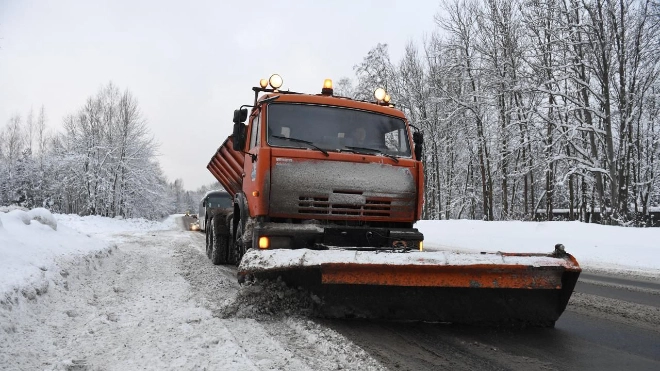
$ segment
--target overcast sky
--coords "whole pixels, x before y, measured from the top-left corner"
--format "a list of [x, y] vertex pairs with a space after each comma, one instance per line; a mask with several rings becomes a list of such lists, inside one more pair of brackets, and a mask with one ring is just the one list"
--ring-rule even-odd
[[361, 0], [275, 1], [126, 1], [59, 1], [0, 0], [0, 129], [14, 113], [25, 116], [31, 107], [36, 111], [44, 104], [50, 129], [59, 130], [63, 117], [78, 110], [90, 96], [112, 80], [121, 90], [128, 88], [138, 100], [143, 115], [160, 145], [160, 162], [168, 179], [182, 178], [186, 188], [191, 190], [215, 180], [205, 167], [215, 150], [230, 133], [233, 110], [253, 100], [251, 86], [277, 72], [284, 78], [284, 88], [296, 91], [317, 93], [325, 78], [354, 77], [353, 68], [379, 42], [388, 44], [392, 61], [398, 61], [409, 40], [421, 44], [424, 36], [434, 32], [434, 15], [439, 9], [440, 1], [365, 1]]

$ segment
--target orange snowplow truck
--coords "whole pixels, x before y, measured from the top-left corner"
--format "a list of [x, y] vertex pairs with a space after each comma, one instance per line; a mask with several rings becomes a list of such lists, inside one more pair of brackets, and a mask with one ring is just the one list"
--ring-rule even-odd
[[385, 103], [377, 104], [333, 96], [331, 87], [318, 95], [300, 94], [259, 87], [252, 90], [267, 93], [256, 99], [250, 114], [243, 108], [235, 111], [233, 135], [224, 142], [208, 165], [209, 170], [235, 199], [232, 231], [243, 238], [235, 242], [235, 260], [239, 260], [247, 249], [288, 248], [326, 249], [332, 247], [393, 248], [422, 249], [423, 236], [412, 226], [421, 216], [423, 188], [423, 170], [421, 161], [421, 136], [415, 135], [418, 143], [412, 144], [413, 135], [403, 113]]
[[304, 94], [280, 90], [283, 80], [277, 74], [253, 88], [254, 104], [235, 109], [233, 132], [216, 151], [207, 168], [232, 196], [234, 206], [232, 215], [214, 217], [207, 230], [207, 253], [216, 264], [239, 264], [239, 280], [282, 278], [286, 283], [311, 290], [321, 299], [320, 312], [331, 317], [359, 317], [442, 321], [472, 323], [528, 323], [550, 326], [563, 311], [577, 279], [579, 267], [571, 256], [558, 250], [548, 255], [484, 256], [479, 253], [475, 260], [460, 254], [423, 252], [423, 236], [413, 225], [421, 216], [423, 200], [422, 134], [413, 131], [402, 111], [395, 109], [384, 89], [376, 89], [372, 103], [333, 95], [332, 80], [325, 80], [320, 94]]

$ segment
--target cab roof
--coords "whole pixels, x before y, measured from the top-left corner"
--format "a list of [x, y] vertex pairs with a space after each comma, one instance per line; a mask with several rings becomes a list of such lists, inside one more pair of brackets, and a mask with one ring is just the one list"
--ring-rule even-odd
[[210, 196], [226, 196], [231, 197], [231, 195], [227, 192], [224, 190], [213, 190], [206, 192], [206, 194], [201, 198], [204, 199]]
[[289, 92], [270, 92], [259, 97], [257, 102], [276, 96], [280, 96], [274, 103], [280, 103], [284, 102], [293, 103], [302, 103], [324, 105], [344, 107], [379, 113], [400, 118], [406, 120], [404, 113], [400, 110], [392, 107], [382, 105], [372, 102], [362, 101], [344, 97], [319, 94], [319, 95]]

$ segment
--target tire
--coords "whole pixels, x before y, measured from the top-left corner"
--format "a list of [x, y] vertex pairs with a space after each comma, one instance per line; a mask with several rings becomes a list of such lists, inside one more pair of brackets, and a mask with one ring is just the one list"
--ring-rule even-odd
[[243, 228], [241, 221], [239, 220], [238, 224], [234, 238], [233, 259], [233, 263], [237, 266], [239, 265], [241, 260], [244, 253], [243, 242], [242, 240]]
[[212, 248], [213, 240], [212, 242], [213, 237], [211, 232], [210, 230], [206, 230], [205, 232], [206, 244], [206, 254], [209, 259], [211, 258]]
[[237, 255], [235, 249], [235, 235], [233, 232], [233, 214], [231, 214], [227, 217], [228, 237], [228, 243], [229, 241], [228, 250], [228, 257], [227, 261], [229, 265], [230, 264], [236, 265], [236, 260]]
[[214, 265], [227, 264], [228, 262], [229, 245], [228, 238], [228, 230], [223, 219], [225, 219], [217, 216], [212, 219], [211, 228], [212, 226], [213, 244], [212, 242], [211, 260]]
[[252, 246], [252, 241], [243, 241], [242, 238], [244, 227], [244, 223], [239, 220], [234, 241], [234, 253], [235, 258], [234, 264], [238, 266], [247, 250]]

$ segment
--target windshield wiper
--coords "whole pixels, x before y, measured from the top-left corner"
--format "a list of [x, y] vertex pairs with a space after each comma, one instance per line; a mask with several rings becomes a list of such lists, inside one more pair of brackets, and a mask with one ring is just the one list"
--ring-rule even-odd
[[343, 146], [346, 148], [350, 150], [364, 150], [380, 154], [389, 158], [390, 158], [397, 163], [400, 161], [393, 155], [385, 153], [380, 150], [372, 148], [363, 147], [347, 146]]
[[305, 140], [294, 138], [285, 137], [283, 136], [271, 135], [272, 138], [275, 138], [287, 140], [295, 142], [303, 143], [311, 146], [320, 151], [327, 157], [329, 156], [328, 152], [325, 150], [315, 145], [313, 142]]

